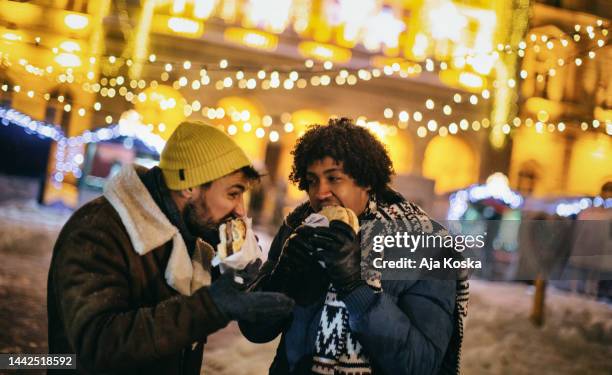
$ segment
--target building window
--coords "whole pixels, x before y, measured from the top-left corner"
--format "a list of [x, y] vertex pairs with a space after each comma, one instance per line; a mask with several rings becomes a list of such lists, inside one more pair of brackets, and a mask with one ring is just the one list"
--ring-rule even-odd
[[523, 195], [528, 196], [532, 194], [535, 189], [536, 185], [538, 181], [538, 169], [537, 165], [533, 160], [524, 164], [519, 171], [518, 176], [517, 186], [517, 190]]
[[7, 108], [11, 107], [12, 101], [13, 88], [14, 86], [12, 82], [7, 78], [0, 76], [0, 106]]
[[537, 3], [540, 3], [556, 7], [562, 7], [562, 1], [560, 0], [536, 0]]
[[87, 13], [88, 0], [53, 0], [48, 3], [51, 3], [53, 8], [59, 9], [63, 9], [69, 11], [83, 13]]
[[605, 199], [612, 198], [612, 180], [608, 181], [601, 187], [600, 195]]
[[52, 124], [59, 125], [64, 133], [67, 134], [70, 126], [70, 121], [73, 102], [73, 98], [69, 91], [62, 89], [58, 89], [51, 94], [47, 106], [45, 116], [45, 121]]

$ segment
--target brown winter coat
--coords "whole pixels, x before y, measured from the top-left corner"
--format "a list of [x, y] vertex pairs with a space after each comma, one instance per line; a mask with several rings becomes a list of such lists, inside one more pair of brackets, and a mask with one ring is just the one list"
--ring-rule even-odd
[[[128, 231], [120, 215], [106, 197], [100, 197], [78, 210], [63, 228], [55, 245], [48, 282], [49, 349], [51, 353], [76, 353], [78, 372], [85, 374], [99, 373], [128, 374], [199, 374], [203, 353], [203, 345], [207, 335], [225, 326], [229, 321], [215, 306], [206, 287], [199, 288], [190, 295], [182, 295], [168, 285], [166, 268], [173, 249], [173, 240], [147, 250], [145, 237], [145, 252], [137, 253], [134, 246], [134, 230]], [[132, 218], [140, 231], [148, 226], [146, 213], [132, 212]]]

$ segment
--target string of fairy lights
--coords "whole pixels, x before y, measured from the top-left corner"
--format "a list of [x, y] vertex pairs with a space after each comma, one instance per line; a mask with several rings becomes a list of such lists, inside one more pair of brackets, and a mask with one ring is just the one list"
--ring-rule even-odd
[[[288, 77], [281, 81], [280, 76], [283, 70], [275, 69], [270, 72], [256, 67], [235, 67], [235, 77], [228, 75], [217, 80], [213, 86], [218, 90], [233, 88], [252, 90], [257, 88], [257, 79], [262, 80], [260, 88], [265, 89], [283, 88], [289, 90], [294, 88], [304, 88], [308, 86], [326, 86], [332, 83], [354, 85], [360, 80], [367, 80], [385, 75], [392, 75], [396, 73], [405, 78], [413, 74], [419, 74], [423, 69], [422, 64], [427, 71], [434, 72], [435, 61], [427, 59], [422, 63], [415, 62], [405, 70], [400, 69], [400, 63], [391, 64], [381, 69], [360, 69], [354, 74], [342, 69], [334, 79], [330, 75], [312, 76], [310, 80], [299, 78], [300, 71], [288, 68]], [[191, 82], [184, 75], [172, 83], [177, 90], [188, 86], [197, 91], [200, 87], [212, 84], [207, 72], [216, 69], [222, 71], [230, 67], [228, 59], [222, 59], [216, 64], [193, 63], [188, 60], [180, 62], [158, 60], [156, 54], [149, 54], [148, 62], [152, 64], [163, 64], [164, 68], [159, 78], [163, 82], [169, 81], [170, 73], [181, 67], [187, 71], [199, 65], [202, 78]], [[539, 42], [546, 43], [546, 48], [550, 49], [554, 48], [554, 40], [559, 40], [564, 49], [570, 42], [564, 38], [551, 38], [543, 34], [539, 39], [533, 32], [526, 41], [518, 42], [518, 49], [508, 45], [499, 44], [496, 51], [491, 52], [492, 57], [499, 58], [499, 54], [517, 52], [520, 57], [524, 57], [530, 43], [534, 52], [539, 53], [540, 49]], [[577, 42], [581, 40], [581, 31], [586, 31], [588, 39], [595, 40], [597, 30], [602, 38], [607, 38], [608, 30], [603, 27], [603, 20], [598, 20], [595, 25], [575, 25], [575, 31], [571, 39]], [[97, 59], [104, 60], [117, 68], [123, 65], [130, 67], [134, 62], [130, 59], [126, 59], [110, 56], [92, 56], [89, 60], [90, 64], [95, 64]], [[19, 62], [27, 72], [40, 76], [46, 72], [51, 73], [55, 70], [52, 65], [44, 68], [36, 67], [25, 60], [21, 58]], [[74, 42], [63, 42], [61, 48], [55, 47], [50, 49], [61, 57], [80, 49]], [[74, 70], [70, 68], [58, 75], [58, 83], [75, 83]], [[94, 72], [88, 71], [87, 76], [89, 86], [95, 92], [100, 92], [106, 77], [102, 77], [100, 82], [93, 83]], [[129, 84], [132, 89], [143, 89], [159, 81], [130, 80]], [[244, 78], [247, 70], [257, 70], [256, 78]], [[333, 69], [333, 62], [327, 61], [322, 64], [323, 69], [329, 71]], [[448, 70], [448, 63], [444, 61], [439, 63], [439, 70]], [[598, 47], [604, 47], [607, 40], [598, 38], [596, 42]], [[129, 88], [123, 85], [125, 96], [129, 99], [135, 97], [134, 93], [128, 96]], [[305, 67], [311, 69], [315, 66], [313, 60], [306, 60]], [[106, 94], [112, 98], [121, 87], [117, 90], [107, 89]], [[17, 41], [17, 36], [11, 37], [9, 32], [2, 35], [6, 39]], [[121, 86], [121, 81], [128, 83], [124, 77], [119, 76], [114, 80]], [[41, 46], [41, 37], [35, 37], [35, 45]], [[574, 61], [579, 67], [582, 63], [582, 58], [578, 57]], [[562, 67], [566, 63], [564, 59], [558, 59], [558, 65]], [[474, 56], [466, 55], [456, 57], [468, 60]], [[595, 51], [588, 51], [589, 58], [595, 58]], [[526, 71], [521, 71], [521, 78], [526, 78]], [[516, 82], [509, 80], [508, 84], [512, 87]], [[553, 69], [549, 74], [555, 74]]]
[[[496, 49], [488, 54], [453, 56], [453, 61], [435, 61], [429, 58], [422, 61], [398, 61], [380, 67], [365, 67], [357, 69], [338, 68], [330, 61], [316, 63], [310, 58], [298, 66], [274, 69], [257, 66], [233, 65], [227, 58], [216, 61], [171, 61], [159, 59], [154, 53], [146, 59], [152, 71], [157, 70], [159, 75], [149, 79], [130, 79], [125, 75], [104, 74], [100, 77], [92, 70], [84, 72], [71, 59], [80, 47], [74, 43], [66, 42], [49, 50], [56, 56], [55, 61], [63, 64], [66, 69], [57, 71], [54, 66], [39, 67], [23, 58], [16, 62], [29, 74], [62, 84], [79, 85], [86, 92], [110, 99], [121, 99], [131, 105], [147, 100], [146, 90], [167, 84], [176, 90], [191, 90], [197, 93], [204, 89], [225, 90], [282, 90], [305, 89], [309, 87], [349, 86], [383, 77], [411, 78], [426, 72], [439, 72], [465, 66], [471, 59], [486, 57], [495, 61], [503, 54], [515, 53], [522, 59], [529, 57], [530, 53], [537, 54], [559, 48], [569, 51], [568, 56], [555, 58], [546, 69], [535, 73], [535, 81], [542, 82], [548, 76], [555, 76], [559, 69], [572, 65], [580, 68], [588, 59], [595, 60], [598, 50], [607, 46], [608, 30], [599, 19], [595, 25], [576, 25], [570, 37], [554, 37], [532, 33], [515, 47], [508, 44], [499, 44]], [[146, 144], [160, 145], [159, 139], [152, 140], [154, 124], [138, 124], [135, 118], [121, 118], [110, 109], [104, 108], [100, 100], [94, 102], [91, 107], [77, 104], [62, 95], [23, 89], [20, 85], [10, 85], [5, 81], [0, 87], [1, 92], [24, 92], [28, 97], [57, 102], [61, 110], [68, 113], [74, 111], [82, 117], [99, 112], [105, 114], [105, 122], [109, 127], [68, 138], [51, 124], [37, 122], [26, 115], [12, 109], [0, 109], [3, 124], [14, 122], [30, 131], [57, 141], [55, 181], [61, 182], [65, 173], [72, 173], [77, 179], [80, 174], [79, 162], [83, 157], [81, 149], [84, 144], [114, 138], [128, 134], [127, 125], [140, 129], [136, 134], [147, 140]], [[397, 128], [385, 125], [391, 135], [408, 128], [410, 122], [414, 122], [417, 136], [423, 138], [430, 134], [444, 136], [496, 127], [504, 134], [510, 134], [512, 127], [533, 126], [539, 132], [562, 132], [568, 127], [563, 121], [557, 124], [547, 123], [547, 114], [539, 114], [537, 119], [515, 117], [510, 123], [492, 125], [488, 118], [470, 121], [466, 118], [443, 125], [427, 115], [439, 110], [445, 117], [456, 113], [456, 106], [466, 104], [476, 106], [490, 100], [493, 95], [488, 85], [478, 93], [454, 92], [449, 100], [436, 102], [429, 97], [425, 100], [423, 109], [417, 110], [385, 108], [381, 116], [386, 120], [396, 120]], [[276, 115], [264, 114], [261, 118], [261, 126], [255, 128], [249, 121], [251, 115], [248, 110], [232, 111], [221, 107], [205, 106], [197, 99], [184, 104], [184, 116], [190, 116], [197, 113], [210, 120], [230, 119], [232, 123], [222, 128], [231, 135], [251, 131], [259, 138], [269, 137], [271, 143], [279, 140], [281, 132], [290, 133], [296, 129], [289, 113], [280, 114], [280, 124], [274, 124]], [[88, 62], [92, 67], [100, 63], [102, 72], [109, 71], [116, 73], [133, 65], [133, 60], [110, 55], [89, 56]], [[498, 89], [502, 85], [514, 89], [518, 79], [510, 78], [504, 82], [493, 80], [491, 89]], [[581, 130], [598, 129], [602, 124], [598, 119], [580, 123]], [[581, 52], [571, 54], [581, 40], [593, 45]], [[2, 37], [10, 42], [28, 43], [6, 32]], [[516, 77], [521, 80], [531, 79], [530, 73], [523, 68]], [[364, 126], [370, 124], [366, 117], [358, 116], [357, 123]], [[1, 56], [2, 62], [10, 67], [13, 63], [6, 54]], [[43, 38], [35, 37], [33, 43], [43, 48]], [[605, 133], [612, 135], [612, 124], [606, 122]]]
[[[337, 71], [335, 77], [330, 74], [317, 75], [315, 70], [308, 71], [311, 75], [309, 80], [299, 76], [306, 73], [295, 69], [286, 69], [284, 73], [287, 77], [281, 81], [281, 73], [278, 69], [269, 71], [255, 67], [237, 67], [229, 74], [216, 80], [214, 86], [216, 90], [239, 89], [253, 90], [259, 87], [263, 90], [282, 88], [288, 90], [295, 88], [302, 89], [308, 86], [349, 85], [355, 85], [361, 80], [365, 81], [383, 76], [392, 76], [399, 72], [404, 77], [410, 74], [419, 74], [422, 70], [421, 65], [425, 65], [425, 70], [431, 72], [435, 71], [434, 60], [426, 59], [423, 64], [415, 63], [405, 70], [401, 70], [398, 62], [383, 68], [361, 69], [351, 71], [344, 69]], [[133, 105], [136, 100], [145, 101], [147, 96], [142, 91], [148, 88], [154, 88], [161, 83], [156, 80], [130, 80], [128, 86], [126, 77], [120, 76], [109, 78], [104, 76], [97, 82], [85, 81], [82, 85], [84, 90], [108, 98], [121, 97]], [[196, 91], [212, 83], [212, 79], [208, 72], [212, 70], [210, 64], [204, 65], [200, 64], [200, 79], [190, 81], [184, 74], [172, 82], [172, 87], [177, 90], [188, 88]], [[170, 74], [179, 67], [189, 72], [195, 65], [187, 60], [180, 63], [163, 62], [163, 70], [159, 77], [162, 84], [170, 80]], [[195, 112], [202, 111], [203, 117], [210, 119], [224, 118], [210, 111], [209, 107], [202, 106], [198, 100], [185, 104], [185, 115], [189, 116]], [[411, 115], [407, 110], [398, 111], [398, 126], [401, 130], [406, 128]], [[75, 83], [73, 69], [67, 69], [65, 73], [58, 74], [59, 83]], [[445, 127], [438, 127], [435, 120], [428, 120], [426, 129], [431, 132], [446, 133]], [[549, 50], [553, 41], [544, 35], [539, 39], [531, 33], [529, 41], [546, 43]], [[217, 72], [231, 70], [227, 59], [223, 59], [218, 62]], [[32, 67], [27, 61], [22, 60], [18, 62], [28, 71], [39, 72], [44, 70]], [[476, 106], [479, 102], [479, 96], [475, 94], [468, 94], [466, 102]], [[450, 104], [445, 104], [441, 106], [443, 115], [450, 115], [453, 110]], [[519, 56], [524, 57], [527, 46], [523, 40], [518, 46]], [[333, 64], [329, 61], [322, 64], [323, 71], [332, 73]], [[488, 100], [492, 94], [486, 87], [480, 94], [481, 99]], [[589, 39], [595, 39], [593, 26], [585, 26]], [[412, 117], [415, 122], [420, 122], [423, 114], [419, 111], [414, 111]], [[583, 55], [571, 59], [569, 63], [574, 63], [578, 66], [582, 65]], [[550, 69], [543, 74], [538, 74], [537, 79], [542, 80], [545, 75], [555, 75], [555, 69]], [[453, 102], [457, 104], [462, 103], [462, 93], [454, 93]], [[436, 106], [432, 99], [427, 99], [425, 105], [428, 110], [433, 110]], [[393, 118], [391, 108], [386, 108], [382, 116], [386, 119]], [[117, 65], [121, 60], [113, 56], [108, 56], [108, 63]], [[87, 113], [87, 107], [76, 108], [78, 114], [84, 117]], [[102, 111], [101, 104], [98, 100], [91, 108], [97, 112]], [[573, 40], [579, 40], [580, 25], [576, 25]], [[307, 60], [303, 66], [311, 70], [315, 65], [312, 60]], [[594, 49], [584, 54], [593, 60], [597, 54]], [[439, 70], [447, 70], [449, 65], [445, 62], [439, 62]], [[67, 113], [74, 109], [72, 104], [66, 103], [63, 108]], [[597, 49], [606, 45], [604, 39], [597, 39]], [[245, 71], [257, 71], [255, 77], [247, 78]], [[499, 45], [497, 50], [510, 52], [509, 46]], [[114, 121], [114, 117], [110, 114], [105, 117], [107, 125]], [[557, 59], [557, 66], [564, 66], [568, 64], [564, 59]], [[51, 94], [43, 93], [42, 98], [48, 102], [52, 99]], [[157, 62], [156, 56], [152, 53], [149, 57], [149, 62], [153, 63]], [[516, 81], [512, 78], [506, 83], [510, 87], [516, 86]], [[26, 92], [31, 99], [37, 95], [32, 89]], [[520, 78], [527, 79], [528, 73], [521, 69]], [[5, 84], [0, 87], [5, 93], [10, 88]], [[566, 127], [560, 122], [557, 127], [561, 132]], [[592, 128], [599, 128], [598, 120], [594, 120]], [[451, 135], [456, 127], [451, 123], [449, 128]], [[425, 134], [420, 126], [417, 130], [417, 135]], [[20, 86], [14, 85], [13, 91], [20, 92]], [[601, 29], [601, 34], [607, 37], [607, 29]], [[567, 39], [560, 39], [563, 46], [567, 45]], [[516, 117], [512, 122], [515, 126], [520, 119]], [[126, 66], [131, 64], [129, 59], [124, 59]], [[56, 99], [61, 103], [63, 98], [60, 94]], [[505, 124], [503, 128], [506, 134], [509, 125]], [[52, 67], [47, 67], [44, 71], [52, 71]], [[584, 121], [580, 127], [586, 131]], [[532, 46], [537, 54], [537, 44]], [[91, 57], [89, 62], [95, 62], [95, 58]], [[142, 90], [137, 95], [135, 90]]]
[[[535, 119], [529, 117], [522, 119], [517, 116], [507, 123], [498, 125], [499, 131], [506, 135], [510, 134], [512, 127], [518, 128], [522, 126], [534, 127], [537, 133], [552, 132], [564, 132], [568, 127], [562, 120], [556, 124], [547, 123], [549, 116], [546, 111], [540, 111]], [[412, 120], [417, 123], [417, 136], [424, 138], [428, 133], [437, 134], [444, 137], [449, 134], [457, 134], [459, 130], [470, 130], [469, 122], [466, 118], [460, 121], [458, 126], [456, 122], [452, 122], [445, 126], [438, 126], [436, 119], [423, 120], [422, 112], [418, 110], [412, 113]], [[554, 59], [553, 63], [557, 68], [551, 67], [544, 72], [535, 74], [537, 82], [543, 82], [547, 76], [554, 77], [557, 73], [557, 69], [573, 64], [577, 67], [581, 67], [586, 59], [594, 60], [597, 55], [597, 50], [604, 48], [607, 44], [607, 40], [597, 39], [596, 46], [587, 51], [563, 58]], [[587, 26], [575, 25], [575, 32], [571, 39], [577, 42], [581, 40], [580, 31], [585, 30], [590, 40], [595, 39], [595, 33], [592, 25]], [[546, 49], [550, 50], [554, 48], [553, 38], [542, 34], [539, 39], [535, 33], [529, 35], [529, 42], [538, 43], [545, 43]], [[397, 124], [399, 128], [404, 129], [408, 127], [408, 122], [411, 118], [410, 112], [404, 109], [397, 111]], [[598, 129], [602, 124], [600, 120], [594, 119], [588, 122], [581, 121], [580, 130]], [[471, 129], [475, 131], [489, 128], [490, 122], [487, 118], [481, 121], [473, 120]], [[526, 57], [526, 53], [528, 46], [524, 40], [518, 44], [518, 55], [521, 59]], [[385, 108], [382, 115], [387, 119], [394, 119], [394, 111], [390, 108]], [[443, 104], [442, 113], [447, 116], [452, 115], [453, 107], [448, 104]], [[478, 94], [467, 94], [470, 104], [476, 105], [479, 101]], [[465, 96], [459, 93], [454, 93], [452, 101], [458, 104], [462, 102]], [[438, 107], [432, 99], [427, 99], [424, 106], [430, 110]], [[612, 135], [612, 124], [607, 120], [604, 129], [607, 135]], [[483, 99], [488, 100], [491, 94], [485, 87], [480, 94]], [[525, 80], [529, 78], [527, 70], [521, 69], [519, 75], [520, 79]], [[515, 78], [510, 78], [506, 83], [508, 87], [513, 88], [517, 86]], [[512, 51], [511, 46], [499, 44], [498, 51]], [[568, 47], [569, 43], [567, 39], [557, 39], [562, 47]], [[542, 52], [538, 44], [534, 44], [532, 47], [535, 54]], [[607, 37], [608, 29], [600, 29], [601, 35]], [[596, 24], [600, 27], [604, 24], [600, 19]], [[498, 87], [500, 82], [494, 81], [493, 86]], [[418, 124], [425, 121], [426, 126]], [[442, 71], [445, 66], [440, 63]]]

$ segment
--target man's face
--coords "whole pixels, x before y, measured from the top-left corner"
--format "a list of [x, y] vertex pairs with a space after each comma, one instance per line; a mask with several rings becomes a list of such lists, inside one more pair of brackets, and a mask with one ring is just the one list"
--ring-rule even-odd
[[343, 169], [343, 163], [339, 163], [330, 157], [325, 158], [314, 162], [308, 166], [306, 178], [308, 185], [308, 193], [311, 206], [315, 211], [319, 211], [323, 207], [329, 205], [342, 205], [352, 210], [358, 215], [362, 213], [368, 201], [368, 189], [357, 185], [354, 179], [345, 173]]
[[239, 171], [223, 177], [212, 182], [210, 186], [206, 188], [199, 187], [193, 188], [193, 195], [187, 202], [183, 214], [184, 220], [188, 228], [192, 234], [206, 240], [213, 245], [219, 242], [218, 235], [218, 228], [220, 224], [229, 219], [235, 217], [242, 217], [246, 215], [244, 203], [244, 192], [249, 188], [249, 182], [242, 172]]

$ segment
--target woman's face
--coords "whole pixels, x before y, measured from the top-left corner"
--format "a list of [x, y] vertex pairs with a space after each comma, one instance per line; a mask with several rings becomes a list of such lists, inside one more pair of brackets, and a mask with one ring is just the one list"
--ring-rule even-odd
[[313, 163], [307, 167], [306, 179], [308, 187], [307, 190], [311, 206], [315, 211], [319, 211], [323, 207], [329, 205], [341, 205], [351, 209], [357, 215], [361, 214], [364, 210], [368, 201], [368, 194], [369, 188], [365, 188], [357, 185], [355, 180], [344, 172], [343, 163], [339, 163], [330, 157], [326, 157]]

